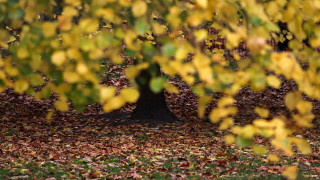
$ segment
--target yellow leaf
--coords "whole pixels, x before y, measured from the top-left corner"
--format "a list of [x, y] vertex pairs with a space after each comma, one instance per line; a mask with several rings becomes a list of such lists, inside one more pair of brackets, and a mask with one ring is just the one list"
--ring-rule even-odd
[[300, 114], [304, 114], [309, 113], [312, 111], [312, 104], [310, 102], [306, 101], [300, 101], [296, 106], [296, 107]]
[[236, 61], [240, 61], [241, 60], [241, 56], [237, 53], [233, 53], [233, 55], [232, 53], [233, 57]]
[[69, 106], [67, 102], [65, 101], [67, 100], [62, 99], [57, 101], [54, 103], [54, 104], [57, 110], [62, 111], [67, 111], [69, 108]]
[[20, 48], [19, 48], [17, 52], [17, 57], [21, 59], [24, 59], [28, 57], [29, 55], [29, 54], [28, 50], [24, 47]]
[[65, 6], [67, 7], [64, 7], [63, 11], [63, 15], [66, 17], [73, 17], [77, 15], [78, 13], [78, 12], [74, 7], [70, 6]]
[[229, 128], [230, 127], [234, 125], [234, 119], [230, 117], [223, 119], [219, 127], [220, 130], [224, 130]]
[[312, 114], [303, 115], [299, 114], [296, 114], [292, 115], [294, 120], [296, 121], [298, 126], [302, 127], [306, 127], [309, 128], [313, 126], [312, 124], [312, 120], [313, 120], [315, 116]]
[[271, 161], [274, 162], [278, 162], [280, 159], [277, 155], [273, 154], [269, 154], [267, 158]]
[[234, 79], [235, 78], [233, 74], [226, 72], [222, 73], [221, 72], [218, 76], [218, 78], [222, 83], [227, 84], [233, 83]]
[[196, 36], [196, 41], [199, 42], [203, 41], [204, 39], [205, 41], [205, 37], [206, 39], [208, 34], [207, 30], [203, 29], [199, 30], [198, 30], [194, 32], [195, 38]]
[[89, 54], [89, 58], [92, 59], [98, 59], [102, 57], [103, 55], [103, 51], [101, 49], [95, 48], [91, 50]]
[[205, 113], [206, 107], [206, 105], [200, 104], [199, 104], [197, 108], [198, 117], [201, 118], [203, 118]]
[[77, 49], [75, 48], [71, 48], [67, 50], [67, 55], [70, 59], [79, 60], [82, 58], [81, 52]]
[[113, 21], [115, 16], [114, 13], [114, 11], [110, 8], [107, 8], [103, 9], [99, 9], [96, 11], [96, 15], [99, 17], [101, 17], [109, 21]]
[[135, 78], [140, 72], [136, 67], [132, 66], [128, 67], [125, 69], [125, 74], [127, 78], [131, 80]]
[[271, 58], [271, 59], [277, 66], [279, 73], [285, 74], [284, 75], [288, 78], [294, 78], [295, 80], [300, 79], [304, 76], [303, 75], [304, 72], [298, 64], [294, 57], [287, 53], [272, 53]]
[[133, 103], [137, 101], [139, 97], [139, 91], [135, 89], [131, 88], [125, 88], [127, 89], [122, 89], [121, 92], [122, 93], [120, 93], [124, 100], [130, 103]]
[[82, 30], [87, 33], [91, 33], [95, 32], [98, 28], [99, 27], [99, 23], [97, 19], [89, 18], [85, 18], [87, 19], [81, 19], [81, 20], [79, 24], [79, 25], [81, 29]]
[[135, 17], [139, 17], [144, 15], [147, 11], [147, 5], [144, 1], [140, 0], [135, 1], [132, 5], [132, 12]]
[[206, 106], [212, 99], [212, 97], [210, 96], [200, 96], [199, 98], [198, 109], [197, 107], [198, 112], [198, 116], [201, 118], [203, 118], [205, 113], [206, 107]]
[[[166, 16], [167, 21], [169, 22], [170, 26], [176, 27], [177, 26], [181, 23], [181, 19], [179, 18], [179, 14], [180, 14], [182, 10], [178, 7], [176, 6], [172, 6], [169, 11], [171, 12]], [[176, 30], [175, 32], [171, 32], [173, 33], [169, 36], [173, 37], [177, 35], [178, 34]]]
[[251, 82], [251, 86], [252, 90], [257, 91], [261, 91], [265, 89], [266, 85], [266, 79], [265, 75], [259, 72], [260, 73], [254, 73], [252, 76]]
[[125, 35], [124, 41], [125, 43], [128, 47], [128, 48], [133, 49], [135, 49], [134, 40], [136, 40], [137, 36], [137, 35], [134, 31], [130, 30], [128, 30]]
[[189, 52], [186, 47], [183, 46], [181, 47], [182, 46], [178, 47], [177, 51], [175, 52], [175, 56], [177, 60], [182, 60], [186, 58], [187, 57]]
[[288, 93], [285, 97], [285, 104], [289, 110], [294, 110], [299, 101], [301, 101], [302, 97], [300, 92], [290, 92], [292, 93]]
[[22, 174], [26, 174], [30, 171], [27, 169], [21, 169], [19, 172]]
[[111, 58], [113, 63], [117, 64], [121, 64], [123, 62], [123, 58], [117, 54], [114, 54]]
[[255, 54], [257, 53], [261, 53], [261, 52], [264, 48], [266, 44], [266, 42], [264, 38], [260, 37], [255, 37], [257, 38], [252, 38], [247, 41], [247, 46], [250, 52]]
[[85, 63], [80, 63], [78, 64], [77, 65], [76, 70], [79, 74], [83, 75], [87, 73], [88, 72], [88, 68]]
[[320, 47], [320, 37], [316, 37], [318, 38], [314, 38], [310, 39], [310, 45], [314, 48]]
[[119, 0], [119, 4], [122, 6], [123, 6], [127, 7], [131, 5], [131, 1], [133, 0]]
[[165, 25], [162, 25], [156, 22], [154, 22], [153, 24], [152, 22], [152, 27], [153, 31], [156, 35], [160, 35], [166, 32], [167, 28]]
[[268, 85], [272, 87], [277, 89], [278, 88], [281, 86], [281, 81], [275, 76], [267, 76], [267, 81]]
[[209, 67], [202, 67], [204, 68], [199, 69], [201, 68], [198, 68], [198, 71], [200, 79], [208, 83], [209, 84], [213, 82], [213, 76], [212, 69]]
[[229, 111], [227, 109], [223, 108], [216, 108], [212, 110], [209, 117], [210, 117], [211, 122], [216, 123], [220, 121], [220, 119], [225, 117], [229, 115]]
[[49, 111], [46, 116], [47, 121], [49, 121], [50, 122], [54, 114], [54, 111]]
[[73, 6], [80, 6], [81, 5], [81, 1], [79, 0], [65, 0], [65, 3]]
[[72, 18], [68, 17], [67, 17], [64, 15], [60, 16], [59, 15], [58, 22], [58, 26], [61, 31], [66, 31], [71, 30], [73, 25], [72, 24]]
[[[55, 88], [55, 90], [58, 94], [62, 94], [65, 93], [65, 92], [70, 90], [71, 88], [70, 84], [69, 84], [65, 82], [59, 85], [59, 86]], [[48, 89], [46, 89], [46, 91], [51, 91]]]
[[295, 180], [297, 177], [297, 167], [295, 166], [291, 166], [287, 167], [282, 173], [282, 176], [286, 177], [288, 180]]
[[100, 97], [102, 102], [104, 102], [109, 99], [115, 95], [116, 89], [115, 87], [103, 87], [101, 88], [100, 89]]
[[254, 135], [256, 132], [256, 128], [254, 126], [250, 125], [247, 125], [244, 127], [243, 128], [240, 135], [244, 137], [244, 138], [251, 139]]
[[138, 160], [137, 159], [137, 158], [133, 156], [130, 157], [130, 162], [133, 163]]
[[266, 12], [271, 16], [275, 16], [278, 12], [279, 14], [279, 11], [277, 3], [274, 1], [270, 2], [267, 4]]
[[43, 77], [41, 75], [37, 74], [32, 74], [34, 75], [31, 75], [30, 81], [32, 85], [38, 86], [43, 84], [44, 82]]
[[51, 59], [52, 63], [58, 66], [60, 66], [65, 62], [67, 58], [66, 57], [66, 53], [63, 51], [57, 51], [52, 54]]
[[52, 22], [46, 22], [44, 23], [43, 23], [42, 27], [42, 31], [44, 35], [44, 36], [48, 38], [49, 37], [51, 37], [57, 34], [56, 33], [57, 24]]
[[269, 128], [264, 128], [266, 129], [257, 129], [257, 133], [266, 138], [269, 138], [274, 135], [274, 130]]
[[310, 145], [306, 140], [300, 138], [296, 138], [294, 137], [290, 139], [292, 140], [292, 142], [296, 144], [299, 150], [302, 154], [308, 154], [312, 153], [312, 151]]
[[2, 87], [0, 87], [0, 93], [4, 92], [6, 89]]
[[263, 118], [267, 118], [269, 115], [269, 111], [266, 109], [261, 108], [259, 107], [255, 107], [254, 111], [261, 117]]
[[198, 5], [202, 8], [207, 8], [208, 4], [208, 0], [196, 0], [197, 5]]
[[110, 112], [114, 110], [118, 109], [124, 105], [125, 103], [124, 99], [122, 97], [118, 96], [114, 97], [113, 97], [108, 101], [107, 102], [103, 107], [103, 110], [106, 112]]
[[28, 88], [29, 86], [28, 82], [27, 82], [23, 80], [18, 80], [15, 82], [14, 89], [17, 93], [21, 93], [25, 92]]
[[240, 134], [242, 132], [242, 128], [241, 127], [236, 125], [237, 126], [232, 127], [231, 130], [234, 134]]
[[238, 111], [237, 107], [233, 106], [228, 106], [230, 107], [226, 107], [226, 108], [230, 115], [236, 115]]
[[263, 128], [271, 128], [275, 125], [274, 124], [266, 120], [262, 119], [257, 119], [253, 121], [253, 123], [256, 127]]
[[204, 16], [202, 13], [198, 12], [193, 12], [195, 13], [190, 14], [187, 19], [187, 22], [192, 26], [196, 26], [200, 25], [203, 21], [205, 17]]
[[63, 72], [63, 76], [65, 81], [71, 83], [75, 83], [81, 80], [81, 78], [78, 73], [74, 72]]
[[180, 93], [179, 89], [175, 86], [174, 85], [169, 83], [165, 83], [165, 88], [169, 93], [178, 94]]
[[301, 15], [299, 16], [295, 16], [295, 18], [291, 20], [293, 21], [288, 22], [288, 29], [294, 34], [296, 38], [302, 40], [306, 38], [306, 34], [304, 30], [302, 28], [303, 19], [302, 19]]
[[241, 36], [239, 34], [235, 33], [229, 33], [231, 32], [227, 33], [227, 38], [228, 42], [233, 48], [238, 46], [240, 42], [241, 38]]
[[289, 156], [293, 156], [294, 154], [294, 152], [292, 150], [292, 145], [287, 137], [287, 135], [284, 128], [278, 128], [280, 129], [276, 130], [275, 135], [276, 138], [271, 140], [271, 144], [277, 149], [284, 151], [285, 154]]
[[255, 153], [259, 155], [266, 155], [264, 154], [268, 153], [268, 149], [264, 146], [260, 145], [257, 145], [253, 146], [253, 148], [254, 153]]
[[286, 38], [286, 39], [290, 40], [293, 39], [293, 35], [291, 33], [287, 33]]
[[0, 41], [0, 47], [2, 47], [4, 49], [8, 49], [9, 47], [9, 45], [7, 43], [3, 42]]
[[234, 98], [232, 97], [225, 97], [221, 98], [218, 102], [218, 107], [224, 107], [229, 105], [233, 105], [235, 102]]
[[235, 141], [235, 137], [234, 136], [229, 134], [230, 135], [226, 135], [225, 138], [225, 140], [226, 144], [230, 144], [229, 145], [234, 143]]

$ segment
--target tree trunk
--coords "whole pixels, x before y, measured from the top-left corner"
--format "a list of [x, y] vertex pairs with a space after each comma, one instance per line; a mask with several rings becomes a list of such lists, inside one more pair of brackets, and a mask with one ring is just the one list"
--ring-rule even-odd
[[[144, 122], [156, 123], [160, 123], [173, 122], [178, 120], [176, 116], [170, 111], [168, 107], [165, 99], [165, 95], [163, 90], [159, 93], [155, 93], [150, 89], [149, 85], [152, 77], [148, 70], [143, 70], [140, 74], [138, 78], [136, 80], [139, 86], [140, 96], [137, 102], [137, 105], [131, 116], [132, 121], [133, 120], [140, 120]], [[159, 75], [160, 73], [160, 68], [158, 65], [156, 74]]]
[[[278, 48], [280, 51], [286, 51], [290, 50], [289, 45], [289, 41], [291, 40], [286, 39], [282, 42], [279, 41], [278, 44], [277, 42]], [[280, 29], [280, 31], [279, 36], [282, 32], [283, 34], [283, 31], [286, 31], [289, 32], [287, 23], [285, 23], [280, 21], [279, 20], [278, 25]], [[310, 48], [312, 48], [309, 42], [309, 36], [306, 37], [306, 38], [302, 40], [303, 44]]]
[[[287, 51], [289, 48], [289, 40], [285, 38], [286, 39], [282, 42], [278, 41], [277, 46], [278, 46], [278, 50], [281, 51]], [[280, 27], [280, 31], [279, 35], [280, 35], [284, 32], [282, 31], [288, 31], [288, 28], [287, 23], [284, 23], [279, 21], [278, 23], [279, 29]]]

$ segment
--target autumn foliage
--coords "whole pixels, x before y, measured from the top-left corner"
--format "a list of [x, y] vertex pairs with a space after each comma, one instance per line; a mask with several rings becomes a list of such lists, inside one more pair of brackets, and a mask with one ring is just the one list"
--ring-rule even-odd
[[[128, 103], [135, 103], [140, 96], [136, 80], [141, 70], [147, 70], [153, 76], [149, 85], [154, 92], [159, 92], [164, 89], [172, 93], [179, 93], [179, 89], [167, 81], [167, 77], [181, 77], [199, 98], [198, 115], [201, 119], [205, 114], [206, 107], [212, 100], [215, 93], [223, 93], [223, 97], [217, 100], [217, 107], [211, 110], [209, 117], [213, 123], [220, 123], [220, 128], [231, 133], [224, 138], [227, 144], [235, 143], [240, 146], [249, 146], [255, 136], [269, 138], [273, 148], [293, 157], [295, 147], [303, 154], [311, 154], [311, 149], [307, 141], [294, 135], [296, 131], [312, 127], [312, 121], [315, 116], [312, 112], [313, 106], [308, 100], [320, 98], [320, 62], [318, 49], [320, 45], [320, 0], [275, 0], [271, 1], [253, 0], [232, 0], [228, 1], [214, 0], [186, 0], [182, 1], [172, 0], [117, 0], [0, 0], [0, 92], [10, 87], [19, 93], [27, 93], [39, 99], [48, 98], [53, 92], [59, 95], [55, 104], [56, 110], [68, 111], [70, 100], [76, 109], [82, 110], [89, 103], [100, 102], [103, 106], [104, 111], [109, 112], [118, 109]], [[237, 114], [234, 95], [245, 86], [255, 91], [263, 91], [266, 87], [279, 88], [283, 79], [295, 82], [298, 87], [296, 91], [289, 92], [283, 100], [290, 114], [273, 117], [269, 117], [269, 110], [263, 107], [257, 107], [253, 110], [261, 117], [246, 126], [236, 126], [232, 117]], [[125, 75], [132, 85], [122, 89], [101, 84], [101, 76], [105, 71], [100, 64], [106, 61], [116, 64], [126, 64]], [[257, 145], [252, 147], [257, 154], [267, 154], [271, 161], [280, 159], [276, 154], [268, 153], [271, 147]], [[280, 51], [269, 42], [284, 42], [288, 42], [287, 52]], [[282, 174], [289, 178], [294, 178], [295, 167], [290, 167]], [[152, 73], [159, 64], [164, 76], [158, 76]], [[286, 30], [279, 28], [279, 22], [288, 24]], [[238, 52], [239, 47], [249, 52], [245, 55]], [[218, 39], [223, 40], [219, 47], [215, 43]], [[127, 59], [135, 61], [128, 64]]]

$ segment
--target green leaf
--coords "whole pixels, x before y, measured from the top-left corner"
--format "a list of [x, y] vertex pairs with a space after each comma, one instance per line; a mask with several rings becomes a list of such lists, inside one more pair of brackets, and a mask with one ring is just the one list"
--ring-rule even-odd
[[160, 93], [163, 89], [165, 81], [166, 80], [161, 77], [155, 77], [154, 79], [153, 77], [150, 83], [150, 87], [152, 91], [156, 93]]
[[173, 55], [175, 54], [173, 53], [175, 53], [177, 49], [176, 46], [172, 45], [174, 44], [169, 43], [165, 44], [162, 48], [162, 51], [165, 56], [169, 56], [169, 57]]
[[127, 56], [131, 57], [135, 57], [136, 55], [136, 51], [128, 49], [125, 49], [124, 54]]
[[20, 70], [21, 74], [25, 76], [28, 75], [32, 74], [33, 72], [32, 68], [28, 65], [24, 65], [22, 69], [21, 67]]
[[179, 16], [179, 18], [183, 21], [185, 21], [187, 19], [188, 15], [188, 13], [186, 11], [182, 11]]
[[32, 74], [30, 78], [30, 81], [32, 85], [38, 86], [43, 84], [44, 82], [44, 81], [41, 75], [37, 74]]
[[145, 21], [141, 19], [139, 19], [135, 22], [135, 26], [134, 29], [135, 27], [135, 32], [140, 35], [144, 34], [145, 33], [150, 30], [150, 26]]
[[9, 6], [11, 7], [18, 3], [20, 0], [9, 0], [8, 3]]
[[52, 91], [47, 87], [43, 88], [40, 92], [37, 93], [41, 95], [39, 96], [44, 99], [48, 99], [52, 94]]
[[280, 29], [276, 24], [272, 22], [269, 22], [265, 24], [265, 26], [269, 31], [273, 31], [278, 32], [280, 31]]
[[80, 46], [83, 51], [87, 51], [86, 52], [91, 50], [95, 48], [95, 46], [94, 42], [86, 39], [81, 39], [80, 42]]
[[23, 17], [24, 16], [24, 12], [23, 9], [19, 8], [18, 8], [16, 9], [15, 9], [9, 12], [8, 17], [11, 19], [18, 19]]
[[250, 139], [245, 138], [240, 136], [237, 136], [236, 141], [236, 145], [242, 147], [246, 147], [251, 145], [252, 140]]
[[115, 42], [112, 36], [108, 35], [101, 35], [97, 36], [96, 42], [98, 47], [98, 48], [105, 49], [109, 47], [111, 44], [112, 46], [114, 42], [115, 44]]
[[49, 5], [50, 1], [46, 0], [38, 0], [37, 2], [42, 5], [45, 6]]
[[251, 17], [251, 19], [250, 19], [253, 26], [256, 27], [260, 26], [262, 24], [262, 20], [258, 17]]

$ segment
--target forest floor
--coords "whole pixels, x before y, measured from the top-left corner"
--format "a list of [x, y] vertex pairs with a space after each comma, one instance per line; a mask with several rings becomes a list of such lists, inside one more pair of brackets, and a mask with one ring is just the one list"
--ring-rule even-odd
[[[50, 119], [46, 115], [54, 109], [53, 105], [54, 97], [48, 100], [36, 101], [30, 96], [17, 94], [9, 90], [0, 94], [0, 179], [101, 179], [212, 179], [216, 178], [231, 179], [281, 179], [281, 173], [286, 166], [297, 166], [299, 171], [299, 179], [320, 179], [320, 101], [313, 101], [315, 115], [314, 127], [299, 133], [308, 140], [312, 147], [313, 153], [309, 155], [298, 154], [294, 157], [282, 156], [282, 160], [276, 163], [268, 161], [266, 156], [255, 155], [250, 148], [242, 148], [224, 143], [224, 137], [229, 131], [218, 131], [218, 125], [212, 124], [207, 120], [197, 118], [197, 99], [186, 85], [177, 81], [172, 81], [181, 91], [180, 95], [167, 94], [168, 107], [183, 121], [178, 123], [166, 124], [151, 126], [143, 124], [121, 125], [115, 126], [112, 120], [95, 115], [102, 114], [100, 105], [95, 104], [88, 106], [82, 114], [72, 110], [65, 112], [56, 112]], [[239, 113], [235, 118], [237, 124], [247, 124], [257, 117], [253, 110], [255, 106], [261, 106], [270, 109], [272, 118], [287, 111], [282, 100], [285, 93], [296, 88], [291, 83], [284, 83], [283, 87], [277, 90], [269, 88], [262, 92], [257, 93], [245, 88], [236, 96]], [[106, 82], [121, 87], [125, 82], [124, 77], [118, 77], [117, 80], [111, 79]], [[268, 140], [257, 137], [254, 142], [269, 146]], [[118, 112], [131, 112], [135, 105], [127, 105]], [[208, 107], [208, 112], [215, 104], [215, 99]], [[218, 99], [221, 95], [217, 94], [214, 98]]]

